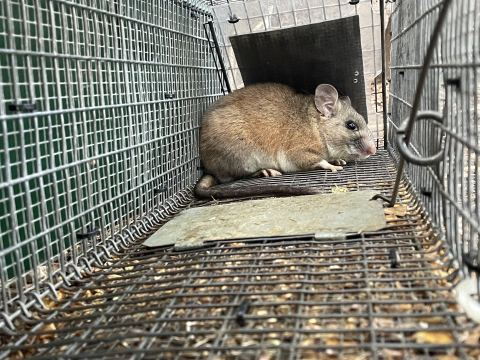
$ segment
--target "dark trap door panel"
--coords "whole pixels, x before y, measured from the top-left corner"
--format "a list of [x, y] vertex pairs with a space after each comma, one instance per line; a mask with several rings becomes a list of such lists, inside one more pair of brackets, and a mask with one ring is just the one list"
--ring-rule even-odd
[[230, 39], [245, 86], [257, 83], [271, 82], [282, 83], [290, 86], [300, 93], [314, 94], [315, 88], [320, 84], [331, 84], [336, 88], [341, 96], [349, 96], [355, 109], [367, 120], [367, 113], [359, 21], [358, 15], [341, 19], [283, 29], [257, 33], [233, 36]]

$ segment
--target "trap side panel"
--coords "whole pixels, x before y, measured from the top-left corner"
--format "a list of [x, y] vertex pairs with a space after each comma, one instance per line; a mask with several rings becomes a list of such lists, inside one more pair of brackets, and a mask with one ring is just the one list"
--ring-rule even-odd
[[331, 84], [336, 88], [341, 96], [349, 96], [355, 109], [367, 120], [367, 113], [359, 21], [359, 16], [352, 16], [341, 19], [271, 31], [233, 36], [230, 39], [245, 86], [257, 83], [272, 82], [285, 84], [294, 88], [296, 92], [314, 94], [315, 88], [320, 84]]
[[374, 231], [385, 227], [386, 223], [382, 202], [369, 200], [378, 192], [372, 190], [341, 193], [280, 198], [273, 198], [189, 209], [181, 212], [179, 216], [169, 221], [147, 240], [144, 244], [149, 247], [163, 246], [173, 244], [185, 246], [194, 245], [200, 242], [216, 240], [278, 236], [323, 233], [340, 233], [368, 231]]

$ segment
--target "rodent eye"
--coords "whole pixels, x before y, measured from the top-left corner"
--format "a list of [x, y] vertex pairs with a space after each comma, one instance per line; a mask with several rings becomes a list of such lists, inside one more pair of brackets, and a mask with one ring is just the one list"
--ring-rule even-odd
[[358, 128], [357, 124], [353, 121], [352, 120], [348, 120], [345, 124], [346, 128], [353, 131], [357, 131], [358, 129]]

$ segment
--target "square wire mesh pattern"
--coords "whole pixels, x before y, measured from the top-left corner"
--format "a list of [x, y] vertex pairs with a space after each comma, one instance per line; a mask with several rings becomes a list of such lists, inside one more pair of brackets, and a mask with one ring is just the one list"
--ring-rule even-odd
[[[231, 36], [285, 28], [331, 20], [356, 15], [360, 16], [360, 22], [363, 62], [363, 69], [358, 70], [359, 74], [354, 76], [364, 76], [369, 126], [376, 138], [383, 138], [383, 122], [382, 111], [383, 107], [381, 77], [382, 59], [379, 0], [362, 0], [356, 5], [350, 5], [349, 1], [339, 0], [237, 0], [230, 1], [218, 0], [211, 0], [215, 19], [219, 26], [221, 46], [227, 69], [228, 77], [233, 89], [237, 89], [244, 86], [235, 56], [229, 38]], [[234, 14], [240, 21], [232, 23], [228, 22]], [[386, 4], [387, 16], [390, 12], [390, 3]]]
[[105, 258], [109, 250], [120, 242], [140, 236], [148, 214], [170, 198], [191, 186], [199, 176], [198, 133], [201, 116], [206, 107], [221, 95], [217, 73], [203, 26], [211, 17], [205, 4], [186, 1], [157, 0], [153, 1], [39, 0], [8, 0], [0, 2], [0, 280], [0, 307], [6, 316], [18, 315], [19, 307], [13, 307], [14, 299], [25, 306], [27, 291], [44, 292], [41, 282], [46, 280], [53, 289], [64, 280], [54, 283], [54, 273], [61, 273], [64, 279], [72, 277], [76, 266]]
[[[480, 354], [480, 346], [470, 330], [474, 327], [459, 310], [450, 290], [456, 277], [448, 247], [424, 215], [421, 205], [411, 196], [408, 186], [403, 186], [401, 193], [402, 204], [408, 205], [409, 211], [406, 217], [389, 216], [386, 229], [351, 235], [342, 240], [315, 240], [314, 236], [267, 238], [216, 242], [204, 249], [176, 253], [171, 248], [147, 250], [139, 246], [127, 252], [114, 252], [108, 263], [85, 270], [85, 278], [72, 280], [69, 285], [59, 289], [57, 298], [46, 299], [46, 309], [35, 313], [23, 332], [3, 337], [0, 358], [28, 356], [38, 359], [125, 359], [214, 359], [219, 360], [270, 359], [442, 359], [472, 359]], [[395, 176], [393, 162], [384, 151], [370, 160], [346, 167], [345, 179], [339, 179], [336, 174], [322, 170], [315, 172], [308, 185], [323, 185], [325, 194], [341, 184], [353, 191], [360, 189], [376, 189], [386, 195], [390, 195]], [[242, 327], [237, 321], [239, 307], [246, 299], [251, 303]], [[295, 185], [305, 185], [307, 178], [302, 175], [295, 179]], [[392, 249], [398, 256], [398, 267], [392, 267]]]
[[[451, 242], [454, 255], [463, 264], [462, 253], [469, 253], [473, 263], [480, 261], [479, 245], [480, 219], [479, 155], [480, 151], [479, 139], [480, 91], [480, 2], [457, 0], [452, 2], [430, 67], [421, 99], [420, 110], [433, 110], [443, 113], [444, 122], [441, 128], [428, 121], [419, 121], [414, 129], [410, 147], [414, 153], [423, 157], [430, 156], [444, 148], [443, 161], [437, 166], [423, 167], [409, 165], [405, 172], [419, 192], [426, 209], [436, 224], [446, 231], [446, 237]], [[408, 117], [414, 100], [417, 80], [420, 74], [423, 59], [442, 4], [441, 1], [403, 1], [398, 2], [392, 16], [392, 82], [390, 86], [391, 115], [389, 119], [391, 145], [395, 147], [395, 131], [401, 122]]]
[[[383, 151], [377, 150], [377, 155], [370, 157], [364, 161], [360, 161], [346, 165], [343, 170], [334, 173], [330, 171], [320, 170], [284, 174], [280, 177], [258, 178], [240, 180], [230, 183], [216, 185], [216, 188], [228, 188], [245, 187], [255, 185], [288, 185], [294, 187], [309, 187], [313, 186], [318, 189], [321, 193], [330, 193], [338, 187], [343, 188], [347, 188], [351, 191], [371, 190], [375, 190], [386, 195], [386, 189], [389, 189], [396, 180], [392, 175], [393, 168], [389, 156]], [[232, 200], [215, 200], [215, 203], [228, 202]], [[205, 203], [205, 201], [199, 201], [195, 204]]]

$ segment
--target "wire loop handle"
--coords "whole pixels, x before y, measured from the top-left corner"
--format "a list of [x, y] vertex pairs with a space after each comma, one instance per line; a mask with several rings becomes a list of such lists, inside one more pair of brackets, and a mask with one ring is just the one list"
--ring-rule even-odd
[[[440, 37], [442, 27], [447, 15], [449, 7], [453, 0], [444, 0], [443, 5], [438, 16], [438, 19], [431, 37], [420, 75], [417, 85], [415, 96], [411, 111], [409, 120], [406, 127], [405, 134], [405, 141], [407, 145], [410, 140], [414, 119], [417, 114], [420, 104], [421, 96], [428, 72], [429, 66], [433, 57], [438, 38]], [[395, 204], [403, 174], [404, 158], [400, 157], [399, 163], [397, 169], [397, 176], [392, 195], [392, 199], [390, 204], [392, 208]]]
[[[444, 148], [436, 154], [429, 157], [422, 158], [412, 153], [413, 152], [409, 149], [406, 132], [409, 125], [410, 118], [405, 119], [397, 130], [396, 139], [396, 143], [399, 151], [405, 160], [411, 163], [422, 166], [429, 166], [434, 165], [442, 161], [444, 153]], [[439, 112], [433, 111], [424, 111], [418, 112], [413, 121], [432, 119], [439, 123], [443, 123], [443, 114]]]

